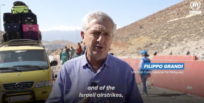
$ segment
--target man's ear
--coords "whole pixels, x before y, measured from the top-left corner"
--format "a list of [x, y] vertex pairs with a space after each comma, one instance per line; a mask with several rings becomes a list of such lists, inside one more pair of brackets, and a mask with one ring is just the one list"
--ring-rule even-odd
[[84, 33], [85, 32], [81, 31], [81, 36], [83, 40], [84, 38]]

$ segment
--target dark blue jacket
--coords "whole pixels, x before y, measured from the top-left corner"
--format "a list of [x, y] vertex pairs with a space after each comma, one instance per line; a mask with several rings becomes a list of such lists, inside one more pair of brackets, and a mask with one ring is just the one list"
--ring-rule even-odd
[[[151, 60], [149, 58], [145, 57], [141, 58], [141, 60], [143, 60], [143, 63], [141, 64], [146, 63], [151, 63]], [[142, 70], [142, 69], [141, 67], [140, 74], [143, 75], [149, 75], [150, 73], [149, 74], [150, 70]]]

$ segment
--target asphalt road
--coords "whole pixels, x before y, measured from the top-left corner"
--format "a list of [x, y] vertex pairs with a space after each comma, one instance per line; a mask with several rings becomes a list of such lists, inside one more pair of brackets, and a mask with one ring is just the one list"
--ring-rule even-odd
[[[142, 96], [142, 97], [144, 101], [144, 103], [204, 103], [204, 98], [191, 95], [182, 93], [175, 91], [170, 90], [157, 87], [151, 86], [153, 87], [148, 87], [148, 92], [149, 96], [147, 97], [143, 95]], [[138, 86], [140, 90], [141, 94], [142, 88], [142, 84], [139, 84]]]
[[[182, 93], [180, 92], [170, 90], [157, 87], [152, 86], [150, 87], [150, 85], [148, 88], [148, 92], [149, 96], [147, 97], [143, 95], [142, 96], [144, 103], [204, 103], [204, 98], [191, 95]], [[142, 95], [142, 84], [138, 84], [138, 87]], [[29, 102], [32, 103], [46, 103], [43, 101], [39, 102]]]

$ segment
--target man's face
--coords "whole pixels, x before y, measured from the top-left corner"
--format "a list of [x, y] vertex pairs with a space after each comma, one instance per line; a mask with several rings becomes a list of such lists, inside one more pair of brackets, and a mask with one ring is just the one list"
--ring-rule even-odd
[[113, 25], [111, 21], [109, 20], [98, 21], [94, 19], [95, 20], [90, 21], [89, 26], [89, 27], [82, 37], [84, 37], [85, 47], [86, 45], [87, 51], [88, 54], [96, 59], [102, 59], [106, 57], [109, 50], [110, 46], [112, 42], [113, 36]]

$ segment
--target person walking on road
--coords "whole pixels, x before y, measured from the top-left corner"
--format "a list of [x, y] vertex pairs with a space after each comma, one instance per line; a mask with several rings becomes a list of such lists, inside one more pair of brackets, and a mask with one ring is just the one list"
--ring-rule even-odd
[[76, 53], [79, 57], [80, 56], [82, 52], [82, 48], [80, 43], [78, 43], [78, 45]]
[[72, 59], [78, 57], [77, 53], [76, 55], [76, 49], [72, 57]]
[[60, 56], [62, 64], [62, 65], [67, 61], [69, 57], [68, 53], [67, 53], [65, 48], [64, 47], [62, 54]]
[[71, 59], [71, 54], [70, 56], [71, 52], [70, 54], [70, 49], [66, 46], [65, 48], [68, 55], [68, 60]]
[[82, 52], [81, 54], [82, 56], [85, 52], [86, 48], [83, 40], [81, 43]]
[[62, 48], [59, 55], [60, 57], [60, 61], [61, 59], [61, 55], [63, 51], [63, 48]]
[[70, 50], [70, 54], [71, 58], [72, 59], [75, 52], [74, 48], [71, 46]]
[[139, 64], [139, 71], [138, 69], [141, 79], [141, 80], [143, 84], [143, 94], [146, 96], [148, 96], [146, 82], [148, 78], [149, 76], [150, 78], [151, 73], [150, 75], [150, 71], [146, 70], [142, 70], [142, 64], [145, 63], [151, 63], [151, 60], [147, 57], [149, 57], [149, 55], [146, 50], [144, 50], [139, 53], [143, 56], [142, 57]]

